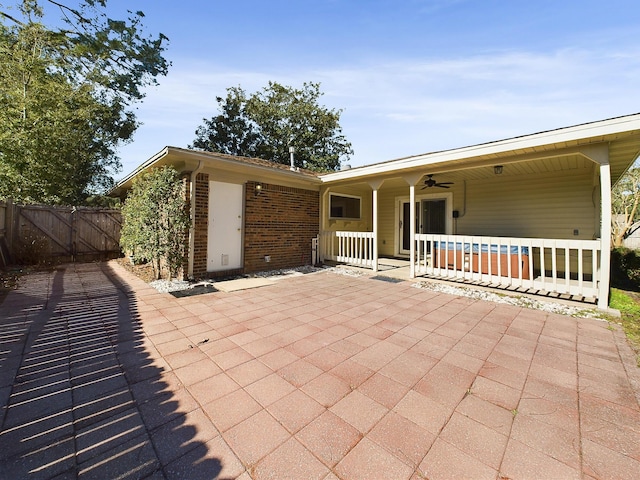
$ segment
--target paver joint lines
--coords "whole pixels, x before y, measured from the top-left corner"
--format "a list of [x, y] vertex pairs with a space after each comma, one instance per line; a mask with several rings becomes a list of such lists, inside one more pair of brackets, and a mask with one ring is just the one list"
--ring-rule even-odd
[[431, 478], [635, 478], [640, 468], [640, 419], [638, 370], [622, 334], [599, 320], [579, 319], [412, 288], [408, 282], [380, 282], [323, 272], [282, 279], [262, 288], [177, 298], [156, 291], [112, 262], [99, 264], [74, 264], [28, 275], [0, 306], [0, 383], [1, 425], [0, 478], [103, 478], [126, 477], [279, 479], [284, 478]]

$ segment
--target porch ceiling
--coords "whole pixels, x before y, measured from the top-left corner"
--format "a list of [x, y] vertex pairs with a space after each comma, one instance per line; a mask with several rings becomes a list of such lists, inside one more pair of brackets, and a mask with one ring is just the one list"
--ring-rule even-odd
[[[588, 168], [594, 164], [583, 156], [575, 154], [561, 157], [532, 160], [504, 164], [501, 176], [505, 177], [540, 173], [561, 172]], [[448, 170], [441, 168], [434, 168], [425, 171], [425, 175], [434, 174], [434, 179], [440, 182], [459, 182], [465, 180], [483, 180], [495, 177], [494, 165], [473, 168]], [[400, 176], [386, 178], [381, 188], [395, 188], [408, 187], [407, 182]], [[502, 165], [499, 161], [495, 165]], [[366, 182], [359, 182], [364, 186]]]

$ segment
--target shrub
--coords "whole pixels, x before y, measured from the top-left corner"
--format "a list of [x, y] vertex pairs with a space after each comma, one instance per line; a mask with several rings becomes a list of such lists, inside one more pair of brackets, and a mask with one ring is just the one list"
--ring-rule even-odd
[[121, 246], [136, 258], [143, 258], [151, 261], [157, 278], [161, 278], [161, 261], [164, 261], [169, 271], [169, 278], [177, 275], [184, 262], [186, 247], [186, 237], [189, 225], [189, 217], [181, 183], [178, 173], [171, 167], [166, 166], [143, 173], [136, 179], [122, 209], [123, 224], [121, 232]]
[[19, 264], [28, 265], [41, 265], [50, 262], [51, 250], [48, 238], [40, 233], [31, 229], [27, 229], [22, 233], [16, 254], [16, 260]]
[[611, 256], [611, 283], [613, 287], [629, 290], [640, 290], [640, 252], [622, 247], [612, 249]]

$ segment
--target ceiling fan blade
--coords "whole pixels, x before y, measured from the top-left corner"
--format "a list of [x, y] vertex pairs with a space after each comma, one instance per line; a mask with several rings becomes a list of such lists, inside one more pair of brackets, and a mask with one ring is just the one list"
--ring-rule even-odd
[[448, 186], [443, 184], [439, 184], [435, 186], [442, 188], [446, 188], [447, 189], [451, 187]]

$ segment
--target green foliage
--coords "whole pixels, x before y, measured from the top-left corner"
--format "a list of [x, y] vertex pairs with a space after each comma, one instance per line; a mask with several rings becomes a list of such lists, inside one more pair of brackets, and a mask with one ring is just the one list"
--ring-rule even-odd
[[613, 247], [621, 247], [624, 239], [630, 235], [640, 227], [638, 223], [638, 208], [640, 201], [640, 168], [634, 166], [627, 171], [614, 186], [612, 190], [612, 243]]
[[619, 248], [614, 248], [611, 253], [611, 282], [612, 286], [628, 290], [640, 291], [640, 252], [621, 247]]
[[333, 171], [339, 169], [342, 160], [347, 160], [353, 152], [351, 145], [342, 134], [339, 122], [342, 111], [329, 109], [318, 104], [321, 96], [320, 83], [304, 83], [302, 90], [284, 86], [270, 81], [266, 88], [249, 96], [239, 87], [229, 88], [225, 99], [216, 97], [222, 113], [208, 120], [203, 118], [204, 124], [196, 129], [196, 138], [190, 148], [266, 159], [285, 164], [290, 162], [289, 146], [295, 147], [295, 166], [318, 171]]
[[17, 251], [15, 254], [15, 259], [18, 264], [25, 265], [42, 265], [51, 261], [51, 254], [49, 240], [44, 234], [32, 229], [27, 229], [22, 232]]
[[169, 277], [175, 276], [183, 265], [186, 251], [186, 236], [189, 226], [189, 217], [181, 183], [178, 173], [171, 167], [162, 167], [144, 173], [136, 179], [122, 209], [123, 224], [121, 232], [121, 245], [124, 250], [132, 253], [135, 258], [152, 261], [158, 279], [161, 275], [161, 260], [165, 261], [169, 271]]
[[[20, 0], [14, 9], [0, 7], [0, 198], [13, 197], [16, 201], [67, 204], [81, 204], [89, 194], [109, 190], [113, 185], [112, 174], [119, 170], [120, 162], [116, 152], [118, 146], [131, 140], [137, 125], [134, 113], [128, 109], [131, 104], [143, 98], [142, 87], [156, 83], [156, 76], [166, 73], [168, 65], [161, 55], [166, 37], [161, 35], [155, 40], [140, 37], [142, 13], [138, 12], [125, 21], [109, 19], [103, 12], [107, 0], [87, 0], [72, 8], [51, 0]], [[62, 12], [64, 27], [46, 27], [42, 4], [54, 5]]]
[[247, 100], [246, 93], [239, 87], [228, 88], [226, 98], [216, 97], [221, 113], [209, 120], [203, 119], [204, 124], [196, 129], [196, 137], [191, 148], [239, 156], [258, 157], [263, 141], [258, 132], [258, 128], [249, 118], [245, 108]]
[[121, 202], [119, 198], [110, 197], [105, 195], [92, 195], [87, 197], [83, 203], [84, 206], [94, 207], [101, 208], [116, 209], [120, 208]]

